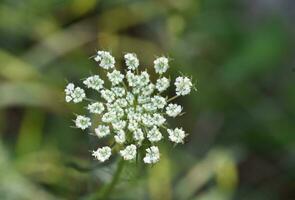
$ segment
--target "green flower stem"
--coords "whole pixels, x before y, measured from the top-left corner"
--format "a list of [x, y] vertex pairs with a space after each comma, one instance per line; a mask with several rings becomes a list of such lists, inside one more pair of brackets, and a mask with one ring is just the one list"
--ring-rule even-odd
[[116, 185], [117, 184], [124, 167], [125, 162], [123, 161], [125, 160], [121, 159], [118, 164], [117, 168], [110, 183], [106, 187], [102, 193], [99, 192], [99, 194], [98, 198], [95, 199], [101, 199], [105, 200], [109, 199], [109, 197]]
[[180, 96], [176, 95], [167, 100], [167, 104], [168, 103], [174, 100]]

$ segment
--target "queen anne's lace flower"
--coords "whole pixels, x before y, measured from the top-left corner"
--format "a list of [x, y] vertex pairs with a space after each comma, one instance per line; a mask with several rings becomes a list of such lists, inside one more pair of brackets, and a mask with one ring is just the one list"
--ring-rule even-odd
[[65, 99], [67, 103], [68, 102], [74, 101], [72, 102], [77, 103], [84, 101], [83, 100], [86, 96], [84, 90], [79, 87], [75, 87], [73, 83], [69, 83], [66, 87], [65, 91], [66, 95]]
[[156, 87], [159, 92], [163, 92], [164, 91], [170, 86], [170, 82], [169, 79], [168, 79], [165, 77], [162, 78], [157, 80]]
[[107, 146], [104, 147], [100, 148], [99, 148], [95, 151], [92, 152], [92, 156], [93, 156], [98, 160], [101, 162], [104, 162], [110, 158], [111, 154], [111, 148]]
[[158, 162], [160, 158], [160, 155], [159, 148], [155, 146], [151, 146], [150, 148], [146, 149], [146, 155], [143, 160], [144, 162], [145, 163], [150, 164], [154, 164]]
[[99, 66], [103, 68], [108, 70], [109, 69], [114, 68], [115, 64], [115, 60], [113, 56], [108, 52], [104, 51], [98, 51], [96, 57], [93, 59], [97, 62], [99, 62]]
[[102, 98], [104, 98], [104, 100], [105, 100], [109, 103], [113, 102], [115, 99], [115, 95], [111, 90], [105, 89], [106, 90], [102, 90], [101, 93]]
[[158, 128], [155, 126], [150, 130], [148, 132], [147, 137], [150, 142], [157, 142], [161, 140], [163, 136], [162, 135]]
[[[144, 156], [143, 162], [149, 164], [156, 164], [160, 159], [160, 152], [158, 146], [153, 146], [155, 143], [165, 139], [175, 143], [184, 143], [184, 139], [186, 135], [182, 128], [170, 129], [167, 121], [167, 117], [175, 117], [179, 116], [183, 108], [179, 105], [170, 102], [177, 97], [186, 95], [191, 92], [192, 84], [191, 80], [186, 77], [178, 77], [175, 82], [177, 96], [170, 98], [161, 95], [170, 85], [170, 79], [161, 76], [169, 69], [168, 59], [164, 57], [157, 58], [154, 62], [154, 66], [156, 73], [161, 75], [154, 84], [151, 80], [149, 74], [146, 70], [142, 71], [139, 70], [139, 62], [137, 56], [132, 53], [127, 53], [124, 57], [128, 70], [125, 75], [115, 68], [115, 59], [109, 52], [103, 51], [98, 51], [95, 59], [101, 68], [108, 70], [102, 77], [107, 76], [107, 80], [102, 80], [97, 74], [89, 77], [83, 81], [86, 88], [94, 90], [95, 93], [99, 93], [100, 99], [94, 101], [87, 98], [84, 89], [75, 86], [72, 82], [66, 86], [65, 93], [65, 101], [77, 103], [86, 100], [92, 101], [87, 106], [87, 110], [97, 119], [102, 122], [94, 130], [98, 138], [109, 137], [115, 145], [114, 150], [119, 149], [119, 153], [124, 160], [131, 161]], [[105, 146], [96, 150], [92, 154], [99, 162], [104, 162], [110, 158], [112, 151], [110, 147]], [[91, 119], [86, 116], [78, 115], [74, 121], [77, 128], [84, 130], [91, 126]], [[146, 151], [145, 155], [136, 156], [141, 154]]]
[[168, 62], [168, 58], [164, 57], [161, 57], [157, 58], [154, 62], [154, 66], [156, 73], [161, 74], [165, 73], [168, 70], [169, 66]]
[[177, 116], [182, 112], [182, 107], [180, 105], [174, 104], [169, 104], [166, 108], [166, 112], [168, 116], [172, 117], [176, 117]]
[[193, 87], [191, 80], [189, 78], [185, 77], [178, 77], [175, 82], [176, 90], [176, 94], [179, 95], [183, 96], [188, 95], [191, 91], [192, 85]]
[[137, 147], [133, 144], [130, 145], [125, 148], [125, 149], [120, 151], [120, 153], [124, 160], [131, 160], [135, 159], [137, 151]]
[[115, 141], [119, 144], [123, 144], [126, 140], [126, 135], [124, 131], [122, 130], [118, 130], [120, 131], [117, 131], [116, 135], [114, 137]]
[[133, 132], [133, 136], [134, 140], [138, 142], [138, 144], [142, 144], [141, 143], [144, 139], [144, 134], [142, 130], [141, 129], [137, 129]]
[[126, 53], [124, 57], [125, 59], [125, 63], [129, 70], [134, 70], [138, 68], [139, 64], [139, 60], [137, 58], [136, 54], [132, 53], [127, 53], [127, 55]]
[[169, 139], [173, 142], [178, 143], [184, 143], [184, 141], [183, 141], [186, 135], [185, 133], [182, 129], [178, 128], [177, 128], [174, 130], [168, 129], [167, 131], [169, 135]]
[[154, 105], [156, 107], [160, 109], [163, 109], [167, 103], [165, 98], [161, 96], [154, 96], [151, 100], [151, 101]]
[[123, 81], [124, 77], [124, 75], [119, 72], [121, 71], [115, 70], [112, 72], [107, 74], [107, 75], [109, 79], [113, 85], [117, 85]]
[[86, 85], [88, 89], [89, 88], [90, 88], [98, 91], [103, 88], [104, 81], [97, 75], [93, 75], [95, 76], [91, 76], [87, 78], [87, 79], [83, 81], [84, 85]]
[[98, 102], [90, 104], [89, 104], [87, 108], [88, 109], [90, 113], [99, 114], [101, 114], [104, 110], [105, 109], [103, 104]]
[[95, 134], [100, 138], [104, 137], [110, 134], [110, 130], [109, 126], [101, 125], [99, 125], [95, 130]]
[[84, 116], [78, 115], [76, 118], [75, 123], [76, 127], [81, 129], [84, 130], [92, 125], [91, 124], [90, 118]]

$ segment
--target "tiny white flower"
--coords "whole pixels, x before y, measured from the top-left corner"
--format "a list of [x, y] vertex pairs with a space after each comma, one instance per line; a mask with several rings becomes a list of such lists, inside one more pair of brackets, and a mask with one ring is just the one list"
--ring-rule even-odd
[[120, 131], [117, 131], [115, 136], [114, 137], [115, 141], [119, 144], [121, 144], [125, 143], [126, 139], [126, 135], [124, 131], [122, 130], [118, 130]]
[[146, 155], [143, 160], [145, 162], [143, 163], [149, 164], [153, 164], [157, 163], [160, 159], [160, 155], [159, 148], [155, 146], [151, 146], [150, 148], [146, 149]]
[[185, 132], [181, 129], [179, 128], [177, 128], [173, 130], [169, 129], [167, 131], [169, 135], [169, 139], [173, 142], [178, 143], [184, 143], [184, 139], [186, 136]]
[[93, 156], [98, 160], [101, 162], [104, 162], [110, 158], [111, 154], [111, 148], [107, 146], [104, 147], [100, 148], [99, 148], [95, 151], [92, 152], [92, 156]]
[[126, 94], [126, 90], [122, 87], [114, 87], [112, 88], [111, 89], [113, 93], [114, 93], [116, 97], [122, 97]]
[[151, 112], [153, 112], [157, 110], [157, 107], [152, 103], [147, 103], [143, 105], [143, 107], [146, 111]]
[[65, 91], [66, 95], [71, 95], [73, 92], [75, 88], [74, 84], [73, 83], [69, 83], [66, 87]]
[[73, 83], [69, 83], [66, 87], [65, 92], [66, 96], [65, 98], [66, 102], [70, 102], [73, 101], [74, 103], [78, 103], [82, 101], [83, 101], [83, 100], [86, 96], [85, 92], [84, 91], [84, 90], [79, 87], [75, 87]]
[[128, 103], [126, 99], [122, 98], [121, 99], [117, 99], [114, 104], [120, 106], [118, 107], [124, 108], [128, 106]]
[[163, 125], [166, 121], [166, 120], [161, 114], [155, 113], [153, 115], [153, 120], [155, 125], [159, 126]]
[[119, 72], [121, 71], [115, 70], [114, 71], [110, 73], [109, 71], [107, 74], [107, 75], [112, 84], [113, 85], [117, 85], [123, 81], [124, 77], [124, 75]]
[[156, 142], [160, 141], [163, 137], [161, 133], [157, 127], [155, 126], [150, 130], [148, 131], [147, 136], [148, 140], [151, 142]]
[[113, 128], [116, 130], [123, 130], [126, 126], [127, 122], [126, 124], [126, 121], [120, 120], [116, 121], [115, 120], [112, 124]]
[[104, 51], [98, 51], [96, 57], [93, 59], [97, 62], [99, 62], [99, 66], [103, 68], [108, 70], [109, 69], [114, 68], [115, 64], [115, 60], [113, 56], [108, 52]]
[[91, 124], [90, 118], [84, 116], [78, 115], [76, 118], [75, 123], [76, 127], [81, 129], [84, 130], [92, 125]]
[[150, 127], [154, 126], [154, 121], [153, 117], [149, 114], [145, 113], [146, 114], [143, 114], [141, 118], [142, 118], [142, 122], [146, 127]]
[[109, 112], [104, 113], [103, 117], [102, 115], [102, 121], [105, 123], [111, 123], [117, 120], [117, 113], [113, 111]]
[[133, 131], [137, 130], [138, 128], [138, 122], [137, 122], [134, 120], [130, 120], [129, 119], [128, 130]]
[[124, 160], [132, 160], [136, 158], [137, 150], [136, 146], [133, 144], [130, 145], [125, 148], [125, 149], [120, 151], [120, 153]]
[[129, 70], [133, 70], [137, 69], [139, 65], [139, 61], [136, 55], [137, 54], [132, 53], [128, 53], [124, 55], [125, 61], [125, 63]]
[[66, 96], [65, 99], [67, 103], [71, 101], [72, 101], [72, 97], [70, 96]]
[[161, 57], [157, 58], [154, 62], [154, 66], [156, 73], [161, 74], [165, 73], [169, 67], [168, 60], [168, 58], [164, 57]]
[[142, 88], [143, 87], [149, 84], [150, 80], [150, 78], [149, 74], [145, 71], [143, 71], [139, 77], [139, 81], [138, 86]]
[[98, 75], [93, 75], [95, 76], [91, 76], [87, 78], [87, 79], [83, 81], [83, 82], [85, 86], [86, 84], [87, 88], [90, 88], [98, 91], [103, 88], [104, 82]]
[[170, 85], [170, 80], [168, 78], [164, 77], [162, 78], [157, 80], [156, 87], [159, 92], [162, 92], [166, 90]]
[[101, 125], [99, 125], [95, 130], [95, 134], [100, 138], [104, 137], [110, 134], [110, 130], [109, 126]]
[[83, 101], [83, 100], [86, 96], [84, 90], [79, 87], [76, 87], [72, 94], [73, 101], [74, 103], [78, 103], [82, 101]]
[[139, 95], [137, 100], [139, 104], [143, 104], [147, 103], [151, 101], [151, 98], [147, 96], [140, 95], [140, 97]]
[[98, 102], [94, 102], [96, 103], [89, 104], [87, 108], [88, 109], [90, 113], [99, 114], [101, 114], [105, 109], [103, 104]]
[[192, 85], [193, 87], [192, 83], [190, 79], [186, 77], [177, 77], [175, 83], [176, 89], [176, 93], [179, 97], [180, 95], [183, 96], [188, 95], [191, 91]]
[[182, 107], [180, 105], [174, 104], [169, 104], [166, 108], [166, 114], [171, 117], [175, 117], [179, 115], [182, 111]]
[[137, 141], [140, 145], [141, 143], [144, 139], [144, 134], [142, 130], [140, 129], [136, 129], [133, 133], [133, 137], [135, 141]]
[[106, 90], [101, 90], [101, 95], [103, 99], [104, 99], [109, 103], [113, 102], [115, 99], [115, 95], [111, 90], [105, 89]]
[[132, 93], [135, 95], [137, 95], [141, 92], [141, 88], [139, 87], [133, 87], [132, 89]]
[[150, 96], [154, 91], [155, 89], [155, 85], [151, 83], [150, 84], [142, 88], [142, 94], [146, 96]]
[[151, 100], [151, 101], [154, 105], [155, 106], [160, 109], [163, 109], [167, 103], [165, 98], [161, 96], [154, 96]]
[[127, 102], [131, 105], [133, 105], [134, 101], [134, 99], [135, 99], [133, 94], [130, 92], [128, 92], [126, 98]]

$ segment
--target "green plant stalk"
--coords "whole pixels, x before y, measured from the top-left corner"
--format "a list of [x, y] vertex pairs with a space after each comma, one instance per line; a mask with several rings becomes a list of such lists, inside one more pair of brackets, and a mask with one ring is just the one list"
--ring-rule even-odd
[[87, 199], [86, 197], [86, 200], [107, 200], [118, 182], [119, 179], [123, 170], [124, 166], [125, 163], [123, 159], [119, 159], [121, 160], [118, 162], [117, 168], [113, 176], [111, 181], [108, 185], [104, 186], [104, 187], [93, 194], [89, 195]]
[[118, 182], [118, 181], [123, 170], [124, 166], [125, 163], [123, 159], [121, 159], [118, 164], [115, 172], [111, 181], [102, 192], [100, 190], [98, 194], [97, 192], [97, 197], [95, 199], [107, 200]]

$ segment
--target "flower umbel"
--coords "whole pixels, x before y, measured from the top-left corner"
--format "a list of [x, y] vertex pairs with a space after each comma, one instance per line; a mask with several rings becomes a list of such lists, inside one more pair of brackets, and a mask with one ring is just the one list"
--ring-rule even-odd
[[[168, 116], [174, 118], [181, 115], [183, 106], [170, 102], [178, 97], [187, 95], [191, 92], [193, 85], [191, 79], [181, 76], [176, 78], [174, 85], [176, 86], [175, 92], [177, 96], [170, 98], [165, 95], [165, 91], [170, 87], [170, 80], [162, 75], [169, 69], [169, 60], [165, 57], [159, 57], [154, 62], [154, 68], [156, 73], [160, 76], [154, 83], [151, 81], [149, 73], [145, 70], [139, 71], [139, 61], [135, 53], [128, 53], [124, 55], [127, 70], [125, 75], [122, 70], [115, 69], [115, 59], [108, 51], [98, 51], [94, 59], [102, 69], [107, 70], [102, 77], [107, 77], [107, 80], [103, 80], [99, 75], [94, 75], [87, 78], [82, 83], [88, 88], [87, 93], [93, 91], [100, 97], [94, 100], [87, 98], [84, 90], [80, 87], [76, 87], [73, 83], [69, 83], [66, 87], [65, 92], [65, 98], [66, 102], [80, 103], [84, 100], [91, 101], [86, 107], [90, 115], [95, 119], [100, 119], [100, 123], [91, 122], [92, 117], [84, 115], [78, 115], [74, 121], [76, 127], [84, 130], [96, 124], [96, 127], [93, 127], [95, 134], [99, 139], [108, 138], [112, 141], [114, 149], [107, 146], [101, 147], [91, 153], [98, 161], [103, 162], [108, 161], [114, 151], [118, 150], [119, 155], [126, 161], [133, 161], [139, 157], [143, 158], [142, 161], [147, 164], [156, 164], [160, 159], [160, 151], [158, 146], [155, 145], [162, 141], [169, 140], [176, 144], [183, 143], [187, 134], [182, 128], [170, 129], [167, 120]], [[136, 156], [142, 152], [146, 152], [141, 156]]]

